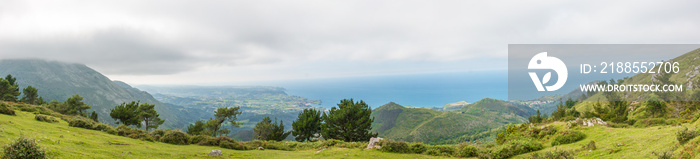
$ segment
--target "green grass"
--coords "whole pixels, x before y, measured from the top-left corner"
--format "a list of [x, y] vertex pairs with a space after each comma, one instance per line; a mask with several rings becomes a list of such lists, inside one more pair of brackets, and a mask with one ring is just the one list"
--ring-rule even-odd
[[[6, 145], [20, 136], [31, 137], [37, 139], [39, 145], [46, 149], [47, 153], [50, 158], [438, 158], [433, 156], [410, 154], [385, 153], [377, 150], [371, 150], [351, 149], [332, 147], [317, 153], [317, 149], [296, 151], [262, 150], [256, 150], [242, 151], [223, 149], [219, 147], [209, 146], [187, 145], [173, 145], [164, 143], [143, 141], [135, 139], [108, 134], [104, 132], [73, 127], [69, 127], [65, 121], [60, 121], [57, 123], [51, 123], [41, 122], [34, 119], [34, 114], [20, 111], [16, 111], [17, 116], [12, 116], [0, 114], [0, 145]], [[205, 154], [215, 149], [222, 150], [224, 155], [219, 157], [209, 157]]]
[[[514, 158], [529, 158], [531, 154], [557, 150], [567, 150], [576, 151], [581, 149], [583, 145], [587, 144], [591, 141], [595, 141], [597, 149], [589, 152], [588, 150], [580, 151], [575, 153], [576, 157], [581, 158], [656, 158], [651, 153], [655, 151], [659, 152], [663, 151], [674, 150], [675, 146], [679, 145], [676, 139], [676, 132], [683, 127], [668, 126], [659, 126], [643, 128], [614, 128], [602, 126], [586, 127], [576, 127], [571, 129], [583, 132], [587, 137], [580, 141], [569, 144], [561, 145], [553, 147], [547, 142], [545, 142], [545, 149], [538, 151], [519, 155]], [[551, 123], [562, 131], [566, 130], [566, 123], [561, 122]], [[687, 126], [692, 129], [696, 128], [691, 124], [685, 124], [682, 126]], [[677, 152], [673, 157], [678, 157]]]

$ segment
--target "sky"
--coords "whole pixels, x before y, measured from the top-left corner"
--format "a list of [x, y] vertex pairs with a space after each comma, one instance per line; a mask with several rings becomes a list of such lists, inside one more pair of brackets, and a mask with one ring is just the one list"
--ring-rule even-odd
[[699, 1], [559, 1], [555, 0], [533, 1], [449, 1], [378, 1], [374, 0], [332, 1], [325, 0], [311, 1], [266, 0], [242, 1], [209, 0], [199, 1], [143, 0], [97, 1], [72, 0], [60, 1], [0, 0], [0, 59], [33, 58], [85, 64], [112, 79], [134, 84], [234, 84], [238, 82], [432, 73], [507, 70], [508, 44], [700, 44], [700, 20]]

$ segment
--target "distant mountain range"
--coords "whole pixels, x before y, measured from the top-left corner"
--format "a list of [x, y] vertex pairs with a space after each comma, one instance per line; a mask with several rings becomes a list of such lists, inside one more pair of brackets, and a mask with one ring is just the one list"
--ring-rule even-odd
[[82, 64], [75, 64], [52, 61], [39, 60], [35, 59], [20, 59], [16, 60], [0, 60], [0, 73], [3, 77], [7, 74], [10, 74], [16, 78], [21, 90], [29, 85], [38, 88], [38, 94], [44, 98], [47, 102], [51, 100], [64, 101], [69, 97], [77, 93], [84, 98], [84, 102], [91, 106], [91, 111], [94, 110], [99, 114], [99, 120], [105, 123], [114, 124], [114, 120], [109, 115], [110, 109], [123, 102], [138, 101], [144, 103], [155, 104], [155, 108], [160, 115], [165, 121], [162, 127], [167, 128], [181, 128], [188, 123], [188, 119], [193, 115], [185, 111], [181, 111], [181, 107], [169, 104], [161, 103], [148, 93], [134, 88], [123, 82], [116, 81], [112, 81], [100, 73]]

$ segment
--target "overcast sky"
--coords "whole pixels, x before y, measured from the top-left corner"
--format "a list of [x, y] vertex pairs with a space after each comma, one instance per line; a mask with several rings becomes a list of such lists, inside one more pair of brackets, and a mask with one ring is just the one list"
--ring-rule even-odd
[[232, 84], [243, 81], [272, 80], [444, 72], [460, 72], [507, 69], [507, 44], [574, 43], [653, 44], [700, 43], [700, 1], [586, 1], [564, 2], [556, 0], [546, 1], [375, 1], [331, 1], [327, 0], [309, 1], [179, 1], [166, 0], [160, 1], [88, 1], [82, 0], [68, 1], [0, 0], [0, 59], [21, 58], [36, 58], [86, 64], [114, 80], [120, 80], [133, 84]]

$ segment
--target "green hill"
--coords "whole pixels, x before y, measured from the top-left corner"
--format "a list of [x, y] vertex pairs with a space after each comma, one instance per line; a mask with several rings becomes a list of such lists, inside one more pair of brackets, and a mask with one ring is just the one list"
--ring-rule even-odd
[[184, 109], [174, 105], [161, 103], [146, 92], [133, 88], [124, 82], [112, 81], [100, 73], [82, 64], [72, 64], [53, 61], [35, 60], [0, 60], [0, 74], [4, 75], [10, 74], [17, 78], [17, 82], [22, 89], [30, 85], [39, 89], [38, 94], [44, 98], [47, 102], [51, 100], [63, 101], [74, 94], [78, 94], [84, 97], [84, 102], [92, 106], [92, 111], [96, 111], [99, 115], [99, 120], [105, 123], [114, 123], [114, 121], [109, 115], [109, 110], [122, 102], [139, 101], [143, 103], [155, 104], [155, 108], [165, 122], [162, 126], [166, 128], [182, 128], [195, 119], [189, 119], [199, 112], [193, 112], [181, 111]]
[[[22, 136], [35, 139], [41, 147], [45, 149], [48, 158], [65, 158], [69, 159], [78, 158], [295, 158], [397, 158], [445, 158], [418, 154], [407, 154], [387, 153], [376, 150], [364, 150], [356, 147], [366, 147], [367, 142], [345, 143], [340, 142], [336, 145], [324, 146], [329, 145], [321, 142], [311, 143], [302, 143], [290, 141], [277, 143], [289, 147], [299, 146], [293, 151], [273, 150], [269, 149], [261, 150], [235, 150], [223, 148], [216, 146], [200, 146], [196, 144], [184, 145], [176, 145], [159, 142], [153, 142], [114, 135], [102, 131], [79, 128], [69, 126], [67, 122], [60, 120], [55, 123], [42, 122], [35, 120], [35, 113], [16, 110], [15, 116], [0, 114], [0, 135], [4, 139], [0, 141], [0, 145], [5, 145]], [[206, 156], [213, 150], [222, 150], [222, 156]], [[270, 144], [271, 142], [259, 142], [256, 144]], [[1, 102], [10, 105], [14, 104]]]
[[458, 110], [451, 112], [442, 112], [424, 108], [407, 108], [392, 102], [384, 105], [373, 110], [372, 115], [375, 119], [372, 131], [378, 132], [380, 137], [411, 142], [438, 143], [456, 143], [460, 142], [458, 139], [463, 136], [468, 136], [476, 134], [511, 123], [521, 123], [525, 121], [527, 116], [531, 115], [534, 111], [525, 106], [519, 106], [504, 101], [492, 99], [484, 99], [472, 104], [467, 105]]

